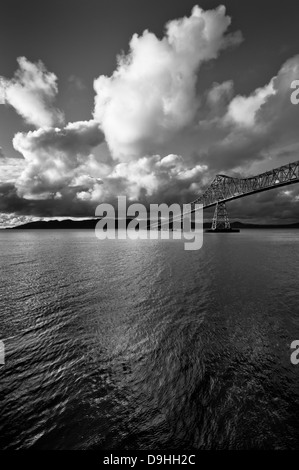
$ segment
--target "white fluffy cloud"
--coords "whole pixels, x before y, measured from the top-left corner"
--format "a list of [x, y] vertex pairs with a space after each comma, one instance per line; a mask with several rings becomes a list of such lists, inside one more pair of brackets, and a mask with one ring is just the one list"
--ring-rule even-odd
[[[13, 141], [15, 149], [23, 155], [24, 172], [16, 179], [15, 188], [10, 184], [3, 189], [9, 196], [2, 198], [2, 209], [18, 206], [20, 211], [30, 210], [32, 215], [41, 214], [47, 207], [47, 215], [92, 215], [97, 204], [106, 201], [115, 202], [117, 195], [126, 195], [131, 201], [154, 202], [187, 202], [195, 198], [217, 173], [254, 174], [279, 165], [296, 159], [299, 148], [298, 134], [299, 108], [290, 103], [290, 83], [299, 77], [299, 55], [287, 61], [273, 78], [246, 96], [234, 95], [234, 85], [231, 80], [212, 84], [200, 96], [197, 91], [198, 69], [203, 62], [216, 58], [222, 48], [241, 42], [241, 34], [226, 34], [231, 19], [226, 16], [224, 6], [208, 12], [195, 6], [190, 17], [172, 21], [167, 24], [165, 36], [161, 40], [148, 31], [132, 38], [128, 55], [120, 57], [116, 71], [109, 77], [100, 76], [94, 83], [96, 94], [93, 120], [68, 124], [60, 127], [55, 127], [53, 100], [40, 99], [52, 117], [51, 126], [16, 135]], [[296, 192], [278, 197], [280, 209], [296, 197]], [[51, 75], [47, 82], [52, 84], [52, 99], [56, 92], [56, 77]], [[39, 79], [44, 82], [48, 72], [44, 70]], [[264, 210], [271, 202], [271, 197], [263, 202]], [[250, 205], [243, 211], [251, 216]], [[3, 88], [7, 100], [7, 83]]]
[[[225, 156], [225, 148], [232, 153], [238, 146], [239, 155], [239, 161], [235, 158], [235, 166], [242, 165], [243, 156], [247, 156], [251, 162], [267, 160], [271, 157], [273, 166], [279, 166], [280, 160], [286, 156], [291, 161], [296, 160], [299, 146], [298, 137], [299, 115], [298, 108], [292, 104], [290, 99], [291, 93], [290, 85], [295, 78], [299, 76], [299, 54], [286, 62], [268, 84], [254, 91], [247, 97], [236, 96], [229, 104], [227, 113], [224, 119], [225, 123], [231, 125], [230, 130], [220, 146]], [[252, 149], [248, 154], [247, 149]]]
[[257, 89], [248, 97], [241, 96], [237, 96], [233, 99], [229, 105], [227, 115], [227, 119], [232, 121], [239, 125], [251, 126], [255, 124], [255, 117], [257, 113], [266, 102], [271, 95], [275, 95], [276, 91], [273, 84], [274, 80], [273, 78], [268, 85]]
[[74, 203], [75, 199], [96, 204], [103, 201], [115, 201], [117, 195], [125, 195], [131, 200], [139, 200], [144, 199], [148, 201], [167, 197], [171, 200], [179, 193], [192, 195], [192, 186], [199, 178], [203, 171], [207, 169], [205, 165], [187, 166], [181, 156], [170, 154], [164, 157], [157, 155], [147, 156], [127, 162], [116, 162], [107, 155], [99, 155], [94, 151], [103, 141], [104, 137], [97, 122], [91, 121], [71, 123], [61, 129], [57, 128], [50, 128], [40, 129], [26, 133], [18, 133], [14, 138], [13, 142], [15, 149], [23, 155], [25, 167], [22, 173], [16, 180], [16, 186], [19, 196], [29, 199], [54, 199], [59, 200], [66, 198]]
[[63, 113], [54, 107], [54, 101], [58, 91], [57, 84], [57, 78], [55, 74], [48, 72], [41, 60], [37, 63], [33, 63], [29, 61], [24, 57], [17, 58], [19, 68], [12, 79], [7, 79], [0, 76], [0, 103], [10, 105], [29, 123], [37, 127], [41, 127], [57, 125], [63, 123]]
[[26, 163], [24, 159], [20, 158], [11, 158], [5, 157], [0, 160], [0, 184], [3, 180], [3, 182], [14, 182], [21, 174], [25, 169]]
[[[165, 35], [161, 40], [146, 30], [141, 37], [134, 35], [131, 41], [129, 55], [120, 57], [117, 69], [111, 77], [99, 77], [95, 82], [96, 97], [95, 102], [94, 120], [69, 124], [61, 128], [55, 127], [43, 128], [26, 133], [18, 133], [13, 140], [14, 148], [24, 156], [26, 167], [15, 183], [20, 197], [41, 199], [54, 198], [58, 200], [71, 195], [81, 201], [99, 201], [115, 199], [118, 194], [127, 195], [131, 200], [169, 198], [191, 198], [198, 185], [198, 181], [208, 166], [192, 160], [188, 162], [181, 156], [168, 152], [157, 155], [154, 151], [157, 143], [167, 143], [173, 134], [194, 124], [200, 101], [196, 93], [197, 72], [201, 63], [216, 58], [221, 50], [241, 41], [241, 33], [226, 34], [231, 19], [225, 15], [224, 6], [208, 12], [194, 6], [191, 16], [168, 22]], [[98, 158], [93, 149], [104, 140], [100, 127], [104, 133], [112, 158]], [[220, 86], [222, 95], [231, 86]], [[51, 75], [48, 82], [55, 83], [56, 87], [56, 77]], [[8, 85], [5, 90], [7, 96]]]
[[22, 154], [26, 163], [26, 168], [16, 182], [16, 186], [20, 195], [27, 197], [35, 196], [48, 197], [55, 197], [56, 193], [64, 189], [69, 185], [72, 186], [78, 177], [91, 173], [95, 174], [99, 169], [99, 165], [94, 154], [92, 153], [93, 149], [101, 143], [104, 137], [98, 125], [95, 121], [81, 121], [83, 122], [70, 123], [63, 128], [41, 128], [37, 130], [26, 133], [19, 133], [14, 137], [13, 142], [14, 148]]
[[225, 14], [225, 6], [220, 6], [216, 10], [204, 11], [196, 5], [192, 11], [191, 16], [169, 22], [166, 26], [165, 36], [160, 40], [152, 33], [146, 30], [140, 37], [136, 34], [131, 38], [129, 54], [119, 58], [118, 67], [111, 77], [101, 76], [93, 83], [96, 93], [94, 117], [101, 125], [113, 157], [124, 161], [155, 152], [155, 145], [169, 140], [174, 133], [192, 123], [200, 103], [196, 93], [197, 72], [201, 63], [216, 58], [221, 50], [229, 46], [239, 44], [242, 39], [241, 33], [225, 34], [231, 21]]
[[117, 163], [112, 169], [111, 173], [104, 179], [102, 187], [100, 188], [102, 197], [110, 199], [120, 194], [125, 194], [130, 200], [135, 201], [142, 200], [145, 202], [153, 201], [160, 202], [169, 202], [175, 200], [181, 200], [185, 197], [189, 198], [193, 196], [194, 185], [201, 178], [202, 174], [207, 168], [205, 165], [187, 166], [182, 156], [170, 154], [163, 157], [159, 155], [145, 156], [137, 160]]

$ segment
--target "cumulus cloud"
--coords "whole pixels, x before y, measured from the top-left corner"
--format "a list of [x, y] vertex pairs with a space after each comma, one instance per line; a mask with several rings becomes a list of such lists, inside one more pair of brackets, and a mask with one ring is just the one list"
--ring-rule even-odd
[[[241, 33], [226, 34], [230, 21], [223, 7], [207, 12], [194, 6], [191, 16], [168, 22], [165, 35], [161, 40], [146, 30], [141, 37], [134, 35], [131, 41], [129, 55], [119, 58], [118, 67], [112, 77], [101, 77], [95, 81], [96, 93], [94, 119], [87, 122], [70, 123], [62, 128], [51, 126], [26, 133], [18, 133], [13, 140], [14, 148], [23, 155], [26, 167], [16, 181], [17, 196], [33, 200], [43, 200], [54, 199], [58, 201], [74, 199], [88, 203], [115, 199], [118, 194], [125, 194], [132, 200], [139, 200], [144, 198], [148, 201], [160, 198], [189, 198], [197, 188], [197, 180], [208, 167], [204, 164], [186, 160], [181, 156], [166, 151], [162, 154], [153, 153], [156, 142], [166, 142], [177, 131], [187, 128], [193, 120], [201, 102], [196, 95], [197, 72], [201, 63], [216, 58], [221, 50], [241, 42]], [[38, 83], [51, 83], [52, 97], [57, 93], [56, 77], [46, 71], [42, 64], [31, 64], [25, 59], [19, 59], [20, 70], [12, 81], [3, 87], [7, 102], [9, 97], [9, 86], [18, 88], [20, 82], [27, 88], [27, 70], [34, 77], [39, 76]], [[108, 155], [104, 158], [96, 155], [94, 149], [104, 141], [104, 135], [109, 146], [112, 158]], [[226, 86], [219, 85], [219, 98], [226, 93]], [[43, 99], [46, 109], [51, 111], [50, 103]], [[49, 86], [37, 88], [49, 90]], [[36, 72], [44, 70], [41, 76]]]
[[284, 64], [273, 78], [267, 83], [245, 96], [233, 95], [233, 83], [229, 81], [221, 84], [214, 84], [204, 95], [199, 114], [199, 118], [196, 126], [190, 126], [188, 130], [180, 133], [174, 138], [172, 143], [181, 154], [185, 148], [184, 159], [189, 164], [198, 162], [207, 165], [211, 179], [216, 172], [222, 173], [246, 175], [255, 174], [291, 161], [298, 159], [299, 141], [298, 142], [299, 107], [292, 104], [290, 100], [291, 91], [290, 84], [299, 74], [299, 56], [295, 56]]
[[163, 157], [159, 155], [145, 156], [137, 160], [133, 160], [129, 162], [121, 162], [116, 164], [104, 180], [102, 185], [97, 193], [98, 200], [114, 200], [116, 195], [126, 195], [130, 201], [142, 201], [145, 203], [160, 202], [183, 201], [190, 198], [193, 194], [195, 189], [194, 185], [200, 179], [202, 174], [207, 168], [205, 165], [198, 165], [190, 167], [184, 163], [182, 156], [171, 154]]
[[155, 152], [155, 145], [169, 140], [174, 133], [187, 126], [193, 121], [200, 103], [196, 93], [197, 72], [202, 63], [216, 58], [221, 50], [233, 45], [239, 44], [242, 39], [241, 33], [225, 34], [232, 20], [225, 13], [225, 7], [221, 6], [214, 10], [205, 11], [195, 5], [190, 16], [168, 22], [164, 36], [161, 40], [147, 30], [140, 36], [136, 34], [131, 38], [129, 54], [119, 57], [117, 70], [109, 77], [101, 75], [93, 84], [96, 92], [94, 118], [101, 124], [113, 157], [126, 161], [133, 157], [138, 157]]
[[227, 105], [232, 98], [233, 96], [233, 82], [231, 79], [220, 84], [218, 83], [214, 83], [211, 88], [211, 89], [208, 90], [207, 96], [207, 100], [209, 104], [213, 109], [217, 108], [217, 110], [219, 109], [219, 105]]
[[3, 182], [7, 183], [8, 182], [15, 182], [25, 168], [25, 160], [22, 158], [17, 158], [7, 157], [4, 152], [0, 146], [0, 183]]
[[[271, 157], [272, 161], [278, 160], [276, 166], [279, 166], [279, 159], [287, 157], [289, 161], [296, 160], [299, 146], [298, 137], [299, 114], [298, 108], [290, 102], [290, 85], [294, 78], [299, 76], [299, 54], [285, 63], [274, 77], [265, 86], [254, 91], [247, 97], [236, 97], [230, 102], [225, 120], [230, 116], [233, 125], [222, 146], [222, 151], [226, 145], [231, 148], [238, 147], [240, 154], [239, 166], [242, 164], [241, 150], [245, 156], [250, 147], [255, 153], [249, 152], [247, 156], [251, 163]], [[235, 157], [235, 166], [239, 163]], [[235, 113], [231, 112], [235, 107]], [[239, 108], [236, 107], [239, 102]]]
[[[17, 133], [12, 141], [15, 149], [22, 154], [26, 162], [26, 168], [16, 182], [19, 196], [31, 197], [32, 195], [44, 197], [55, 196], [56, 192], [63, 190], [67, 186], [73, 184], [74, 179], [85, 174], [94, 173], [101, 167], [92, 151], [97, 146], [102, 142], [104, 137], [98, 125], [94, 120], [71, 123], [62, 128], [41, 128], [37, 130], [26, 133]], [[102, 171], [106, 165], [102, 164]]]
[[125, 195], [132, 201], [144, 200], [148, 202], [162, 198], [179, 199], [187, 195], [191, 196], [193, 189], [192, 184], [196, 182], [207, 167], [203, 165], [187, 166], [182, 156], [170, 154], [164, 157], [159, 155], [145, 156], [137, 160], [116, 163], [111, 157], [97, 156], [93, 150], [103, 142], [103, 135], [98, 125], [95, 121], [70, 123], [62, 129], [56, 128], [49, 128], [23, 133], [19, 133], [15, 136], [13, 141], [15, 149], [23, 154], [26, 164], [25, 169], [15, 182], [18, 196], [33, 200], [66, 199], [73, 202], [77, 200], [95, 204], [104, 201], [110, 201], [115, 202], [118, 195]]
[[266, 102], [268, 98], [276, 93], [273, 83], [275, 79], [272, 79], [269, 84], [263, 87], [256, 89], [249, 97], [239, 96], [239, 95], [234, 98], [229, 105], [227, 115], [227, 119], [232, 121], [239, 125], [250, 126], [255, 125], [255, 117], [257, 113]]
[[10, 105], [24, 118], [26, 122], [37, 127], [41, 127], [58, 125], [63, 122], [63, 113], [54, 107], [54, 101], [58, 91], [56, 75], [48, 71], [42, 62], [32, 63], [24, 57], [20, 57], [17, 59], [19, 67], [12, 79], [7, 79], [0, 76], [0, 103]]
[[[246, 96], [235, 95], [233, 80], [212, 84], [200, 94], [197, 90], [198, 73], [202, 63], [216, 58], [222, 49], [241, 42], [241, 33], [227, 34], [230, 18], [226, 16], [224, 6], [208, 12], [194, 6], [191, 16], [168, 22], [162, 40], [146, 30], [141, 36], [134, 35], [130, 43], [129, 53], [119, 58], [117, 68], [111, 77], [100, 76], [94, 83], [96, 93], [93, 119], [55, 127], [52, 120], [51, 126], [16, 135], [13, 141], [14, 148], [23, 155], [24, 168], [13, 184], [10, 178], [2, 188], [0, 211], [43, 216], [90, 216], [99, 202], [116, 202], [117, 195], [125, 195], [132, 201], [161, 203], [188, 202], [196, 197], [211, 181], [217, 172], [246, 177], [297, 159], [299, 148], [298, 134], [299, 108], [290, 103], [290, 83], [299, 77], [299, 55], [288, 60], [268, 83], [262, 84]], [[247, 205], [236, 201], [232, 206], [232, 215], [252, 218], [265, 217], [270, 206], [275, 204], [272, 214], [290, 220], [296, 216], [298, 192], [294, 189], [287, 193], [280, 190], [257, 196], [255, 202]], [[4, 90], [6, 100], [7, 90], [4, 85], [0, 89]]]
[[25, 169], [26, 163], [24, 159], [20, 158], [13, 158], [5, 157], [5, 155], [2, 159], [0, 156], [0, 182], [15, 182], [16, 180], [22, 173]]
[[[268, 168], [279, 166], [282, 160], [291, 161], [296, 159], [296, 153], [299, 149], [298, 136], [298, 127], [299, 121], [298, 108], [290, 103], [290, 83], [299, 72], [299, 57], [296, 56], [285, 63], [271, 81], [271, 93], [263, 92], [270, 88], [269, 83], [241, 99], [249, 101], [261, 97], [258, 106], [251, 107], [253, 118], [244, 124], [244, 120], [228, 118], [232, 105], [238, 97], [233, 97], [233, 83], [229, 81], [222, 83], [214, 83], [201, 98], [201, 106], [198, 114], [199, 120], [176, 134], [170, 144], [178, 150], [181, 144], [182, 153], [166, 152], [162, 154], [145, 154], [138, 157], [132, 155], [124, 160], [112, 158], [109, 153], [98, 155], [95, 151], [97, 146], [105, 146], [104, 137], [98, 122], [94, 120], [69, 124], [63, 128], [51, 128], [16, 134], [13, 145], [25, 158], [26, 168], [16, 182], [17, 194], [18, 198], [25, 196], [40, 210], [40, 200], [44, 205], [47, 215], [64, 214], [68, 207], [69, 214], [92, 215], [95, 205], [104, 201], [115, 203], [117, 195], [126, 195], [131, 201], [156, 202], [187, 202], [195, 198], [212, 179], [217, 171], [242, 176], [262, 172], [265, 168], [258, 167], [268, 161]], [[280, 205], [289, 204], [294, 212], [295, 205], [290, 204], [298, 194], [282, 198], [275, 196]], [[242, 216], [251, 216], [250, 205], [242, 210]], [[15, 195], [8, 200], [20, 203]], [[283, 215], [290, 217], [289, 210], [284, 210]]]

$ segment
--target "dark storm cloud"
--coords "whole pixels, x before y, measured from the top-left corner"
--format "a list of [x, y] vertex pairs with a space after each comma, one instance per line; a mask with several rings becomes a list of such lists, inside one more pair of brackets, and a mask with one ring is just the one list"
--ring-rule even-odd
[[299, 218], [299, 189], [297, 184], [279, 189], [275, 189], [271, 190], [234, 201], [228, 205], [229, 214], [232, 219], [240, 219], [255, 223], [291, 223], [298, 222]]
[[13, 183], [8, 183], [6, 184], [0, 184], [0, 213], [12, 213], [18, 215], [27, 215], [39, 217], [52, 217], [53, 215], [57, 216], [66, 217], [71, 215], [75, 217], [79, 217], [94, 216], [94, 209], [93, 205], [85, 201], [81, 201], [76, 198], [76, 189], [65, 188], [63, 198], [59, 199], [55, 199], [54, 197], [43, 200], [44, 199], [26, 199], [19, 196], [16, 188]]

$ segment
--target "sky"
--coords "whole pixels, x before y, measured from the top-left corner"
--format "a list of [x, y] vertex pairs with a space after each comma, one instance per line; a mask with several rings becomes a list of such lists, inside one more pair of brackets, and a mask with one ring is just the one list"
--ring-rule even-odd
[[[299, 5], [297, 1], [239, 0], [215, 1], [138, 0], [2, 0], [0, 20], [0, 227], [10, 226], [34, 220], [52, 217], [94, 217], [96, 206], [104, 201], [116, 205], [118, 196], [126, 196], [128, 202], [155, 203], [186, 203], [195, 199], [210, 183], [217, 173], [243, 177], [254, 175], [299, 159], [299, 107], [291, 103], [291, 83], [299, 78]], [[231, 218], [250, 222], [283, 223], [299, 221], [299, 186], [295, 184], [231, 202], [227, 207]]]

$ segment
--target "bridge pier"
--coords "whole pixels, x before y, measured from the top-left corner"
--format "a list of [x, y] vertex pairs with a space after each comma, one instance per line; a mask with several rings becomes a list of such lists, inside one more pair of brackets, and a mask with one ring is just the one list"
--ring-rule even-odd
[[211, 233], [216, 232], [238, 232], [241, 230], [231, 228], [227, 211], [225, 202], [221, 201], [218, 201], [216, 205], [216, 206], [213, 218], [212, 223], [211, 229], [205, 231]]

